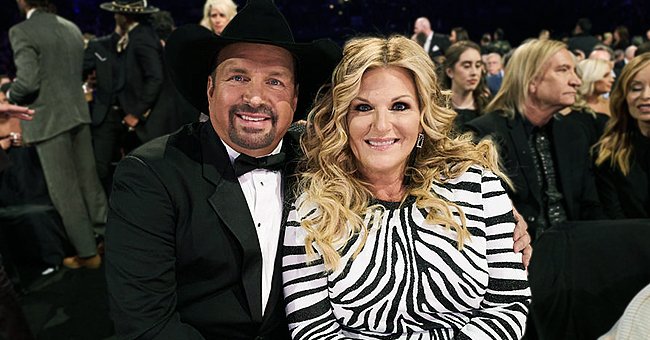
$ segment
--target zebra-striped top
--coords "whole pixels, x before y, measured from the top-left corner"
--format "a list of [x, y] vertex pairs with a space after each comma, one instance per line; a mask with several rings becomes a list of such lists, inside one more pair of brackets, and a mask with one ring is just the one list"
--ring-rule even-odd
[[304, 241], [306, 233], [300, 226], [301, 219], [318, 211], [304, 201], [304, 195], [300, 196], [289, 215], [284, 242], [283, 269], [284, 292], [289, 326], [293, 339], [513, 339], [522, 338], [530, 299], [530, 292], [520, 253], [513, 253], [514, 218], [511, 203], [498, 178], [492, 173], [479, 167], [471, 167], [466, 173], [445, 183], [434, 183], [431, 188], [438, 196], [459, 206], [465, 214], [471, 238], [466, 241], [462, 252], [457, 249], [456, 233], [439, 225], [433, 225], [425, 221], [426, 211], [416, 207], [414, 198], [408, 198], [404, 204], [376, 201], [385, 209], [382, 215], [377, 208], [363, 218], [369, 227], [373, 218], [381, 218], [380, 227], [370, 229], [366, 244], [353, 261], [351, 257], [360, 241], [359, 237], [354, 238], [341, 250], [342, 258], [338, 270], [326, 273], [321, 257], [307, 264]]

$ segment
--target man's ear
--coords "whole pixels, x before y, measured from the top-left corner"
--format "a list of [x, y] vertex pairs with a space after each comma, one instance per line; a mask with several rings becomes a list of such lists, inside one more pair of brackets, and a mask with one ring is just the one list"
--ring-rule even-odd
[[207, 92], [208, 98], [211, 98], [213, 95], [215, 89], [215, 85], [213, 79], [213, 78], [210, 74], [208, 77], [207, 88]]

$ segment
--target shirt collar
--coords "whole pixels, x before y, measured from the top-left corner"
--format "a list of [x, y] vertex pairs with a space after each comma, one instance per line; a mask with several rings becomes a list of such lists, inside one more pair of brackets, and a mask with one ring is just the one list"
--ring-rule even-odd
[[36, 10], [36, 8], [33, 8], [29, 10], [26, 15], [26, 18], [29, 19], [33, 14]]
[[[233, 164], [235, 159], [241, 154], [232, 148], [220, 138], [220, 140], [226, 148], [231, 164]], [[274, 150], [269, 154], [263, 156], [273, 155], [278, 154], [281, 150], [283, 142], [283, 140], [280, 140], [280, 141]]]

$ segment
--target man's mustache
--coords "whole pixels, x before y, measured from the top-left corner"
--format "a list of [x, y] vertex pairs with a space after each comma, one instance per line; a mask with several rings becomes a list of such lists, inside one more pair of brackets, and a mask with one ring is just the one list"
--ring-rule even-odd
[[229, 112], [231, 116], [237, 114], [244, 112], [249, 113], [260, 113], [269, 115], [274, 121], [276, 119], [276, 115], [273, 109], [269, 106], [265, 105], [261, 105], [255, 108], [247, 104], [238, 104], [240, 105], [235, 105], [230, 108]]

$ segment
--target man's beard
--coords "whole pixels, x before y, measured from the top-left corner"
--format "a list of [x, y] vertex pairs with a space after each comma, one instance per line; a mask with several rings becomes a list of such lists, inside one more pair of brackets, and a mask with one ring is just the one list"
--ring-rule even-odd
[[[278, 117], [271, 107], [265, 105], [261, 105], [256, 108], [254, 108], [247, 104], [233, 105], [229, 111], [229, 120], [228, 133], [232, 142], [243, 148], [253, 150], [265, 148], [271, 146], [275, 139], [277, 130], [276, 128]], [[235, 127], [235, 117], [242, 112], [251, 113], [263, 113], [269, 115], [272, 125], [271, 130], [265, 134], [261, 134], [257, 129], [243, 128], [243, 131], [238, 131]]]

